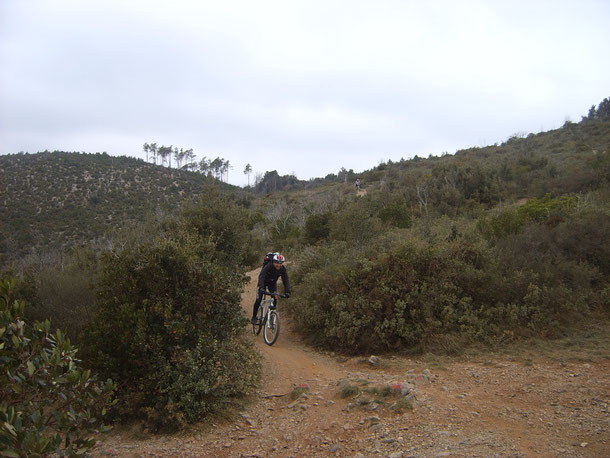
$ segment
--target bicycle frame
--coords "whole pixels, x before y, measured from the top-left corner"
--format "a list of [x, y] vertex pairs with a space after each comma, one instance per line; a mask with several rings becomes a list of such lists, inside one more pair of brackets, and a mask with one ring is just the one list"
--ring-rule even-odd
[[257, 315], [260, 321], [256, 324], [253, 324], [253, 334], [258, 335], [264, 327], [264, 339], [266, 344], [273, 345], [279, 336], [280, 324], [279, 314], [276, 307], [272, 307], [274, 300], [273, 296], [283, 297], [287, 297], [286, 295], [282, 295], [265, 291], [262, 294], [270, 297], [261, 301]]

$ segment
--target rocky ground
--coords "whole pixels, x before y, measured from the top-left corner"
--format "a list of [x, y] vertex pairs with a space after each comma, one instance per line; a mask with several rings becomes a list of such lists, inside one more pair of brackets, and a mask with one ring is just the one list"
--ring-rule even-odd
[[[157, 457], [162, 456], [266, 457], [341, 456], [355, 457], [504, 456], [563, 456], [610, 457], [610, 359], [603, 351], [592, 358], [557, 358], [530, 351], [520, 354], [469, 357], [415, 359], [398, 356], [350, 358], [316, 352], [301, 343], [284, 315], [282, 332], [274, 347], [265, 346], [261, 335], [255, 339], [264, 359], [264, 377], [262, 386], [242, 413], [229, 420], [221, 420], [172, 436], [151, 435], [134, 428], [117, 430], [102, 439], [95, 456]], [[255, 287], [252, 283], [244, 292], [244, 307], [250, 312]]]

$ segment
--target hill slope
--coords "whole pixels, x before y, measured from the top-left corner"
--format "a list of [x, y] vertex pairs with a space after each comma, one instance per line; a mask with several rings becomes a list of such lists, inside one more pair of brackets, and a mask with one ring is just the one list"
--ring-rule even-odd
[[172, 211], [179, 208], [186, 200], [202, 196], [204, 185], [213, 180], [198, 173], [172, 169], [147, 163], [139, 159], [124, 157], [113, 157], [106, 154], [87, 154], [60, 152], [45, 152], [34, 154], [0, 155], [0, 261], [18, 257], [37, 247], [65, 247], [105, 237], [112, 231], [125, 227], [134, 221], [140, 221], [157, 211]]

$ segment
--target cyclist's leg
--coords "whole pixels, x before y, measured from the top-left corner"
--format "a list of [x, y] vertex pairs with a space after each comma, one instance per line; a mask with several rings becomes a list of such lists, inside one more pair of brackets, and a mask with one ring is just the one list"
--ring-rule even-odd
[[253, 306], [253, 309], [252, 322], [255, 323], [257, 319], [257, 314], [263, 295], [261, 291], [257, 289], [257, 297]]
[[[277, 281], [276, 281], [269, 284], [268, 283], [267, 287], [270, 293], [274, 294], [277, 293]], [[276, 301], [277, 303], [276, 297], [272, 296], [271, 308], [273, 309], [276, 308]]]

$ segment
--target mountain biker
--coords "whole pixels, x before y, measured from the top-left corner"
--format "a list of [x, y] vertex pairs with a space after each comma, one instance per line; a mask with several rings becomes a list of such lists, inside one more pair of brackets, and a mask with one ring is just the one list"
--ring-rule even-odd
[[279, 253], [275, 253], [273, 256], [272, 262], [267, 263], [261, 270], [258, 280], [258, 291], [256, 300], [253, 307], [252, 324], [258, 324], [257, 313], [266, 287], [270, 293], [275, 293], [272, 307], [273, 305], [274, 307], [277, 299], [277, 279], [281, 276], [284, 287], [286, 297], [289, 297], [291, 289], [286, 267], [284, 266], [285, 258]]

